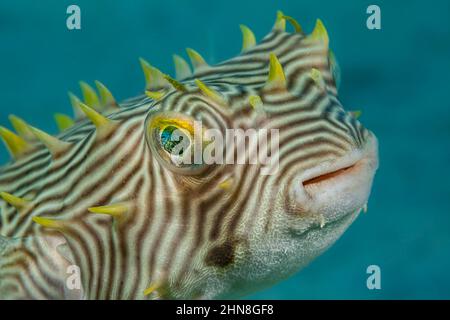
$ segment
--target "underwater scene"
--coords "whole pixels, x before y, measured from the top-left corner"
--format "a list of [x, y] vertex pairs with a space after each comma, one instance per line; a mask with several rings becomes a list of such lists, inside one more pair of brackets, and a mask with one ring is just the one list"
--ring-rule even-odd
[[281, 1], [78, 0], [0, 1], [0, 137], [3, 142], [0, 153], [0, 299], [255, 299], [450, 299], [450, 96], [450, 1]]

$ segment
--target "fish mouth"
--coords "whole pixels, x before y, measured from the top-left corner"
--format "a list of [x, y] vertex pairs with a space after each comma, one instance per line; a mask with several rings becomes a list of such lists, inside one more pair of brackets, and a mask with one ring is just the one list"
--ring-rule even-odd
[[335, 179], [342, 175], [351, 173], [349, 171], [356, 168], [355, 167], [359, 164], [355, 162], [355, 164], [329, 172], [320, 175], [304, 181], [302, 182], [303, 186], [309, 194], [311, 192], [308, 192], [308, 191], [318, 185], [329, 182], [331, 179]]
[[318, 217], [321, 225], [321, 226], [341, 218], [346, 215], [356, 212], [366, 208], [372, 184], [373, 178], [378, 167], [378, 143], [376, 138], [371, 132], [363, 148], [357, 149], [338, 159], [330, 162], [326, 162], [306, 170], [295, 178], [290, 189], [291, 200], [299, 214]]

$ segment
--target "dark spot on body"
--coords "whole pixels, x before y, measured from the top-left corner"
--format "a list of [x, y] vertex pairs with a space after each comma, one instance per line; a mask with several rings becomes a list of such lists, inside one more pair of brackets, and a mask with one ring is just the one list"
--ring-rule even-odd
[[228, 240], [227, 241], [210, 249], [206, 256], [205, 261], [206, 265], [224, 268], [230, 265], [234, 262], [235, 256], [236, 245], [236, 241]]

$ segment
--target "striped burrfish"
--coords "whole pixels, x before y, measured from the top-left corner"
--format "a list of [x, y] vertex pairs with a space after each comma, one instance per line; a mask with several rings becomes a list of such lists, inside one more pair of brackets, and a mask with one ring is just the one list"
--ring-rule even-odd
[[[377, 138], [357, 120], [358, 112], [344, 110], [338, 98], [339, 67], [329, 45], [328, 33], [319, 19], [312, 32], [306, 34], [295, 19], [278, 12], [275, 25], [259, 43], [250, 29], [242, 24], [243, 42], [241, 53], [234, 58], [210, 66], [197, 51], [186, 49], [192, 64], [175, 54], [175, 75], [169, 76], [141, 59], [146, 85], [142, 95], [118, 103], [106, 86], [96, 80], [96, 89], [85, 82], [80, 82], [83, 99], [69, 93], [75, 116], [55, 115], [61, 133], [51, 135], [32, 126], [17, 116], [10, 115], [13, 131], [1, 126], [0, 134], [13, 159], [0, 168], [0, 299], [205, 299], [238, 298], [268, 287], [294, 274], [334, 243], [367, 205], [373, 178], [378, 165]], [[236, 139], [229, 132], [244, 133], [240, 143], [233, 143]], [[219, 161], [225, 152], [227, 161]]]

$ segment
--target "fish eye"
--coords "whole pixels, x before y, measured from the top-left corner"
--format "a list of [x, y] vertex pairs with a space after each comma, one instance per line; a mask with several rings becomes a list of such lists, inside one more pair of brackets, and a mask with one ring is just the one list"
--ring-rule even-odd
[[161, 130], [160, 137], [160, 141], [162, 148], [172, 156], [182, 156], [185, 151], [190, 147], [191, 143], [191, 139], [186, 134], [176, 127], [170, 125]]
[[147, 122], [146, 139], [152, 153], [161, 165], [175, 172], [186, 175], [196, 175], [201, 173], [206, 166], [203, 162], [196, 163], [194, 153], [194, 142], [195, 144], [193, 125], [193, 120], [187, 117], [183, 117], [180, 115], [160, 115], [150, 118]]
[[192, 163], [192, 142], [192, 138], [190, 137], [190, 133], [176, 126], [172, 125], [168, 125], [159, 129], [159, 133], [158, 142], [160, 147], [166, 154], [166, 161], [170, 162], [175, 166], [179, 168], [190, 168]]

